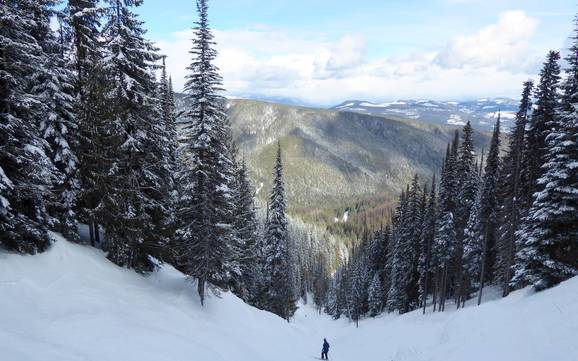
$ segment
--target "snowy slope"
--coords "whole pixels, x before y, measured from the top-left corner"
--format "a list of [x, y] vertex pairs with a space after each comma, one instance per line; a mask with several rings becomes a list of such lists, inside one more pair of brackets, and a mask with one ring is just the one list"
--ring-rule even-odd
[[220, 299], [212, 297], [202, 309], [191, 285], [179, 272], [168, 266], [148, 278], [117, 267], [108, 262], [99, 251], [59, 239], [47, 253], [34, 256], [23, 256], [0, 253], [0, 360], [19, 361], [37, 360], [48, 361], [89, 360], [150, 361], [213, 361], [310, 360], [318, 356], [323, 336], [331, 343], [330, 358], [334, 360], [429, 360], [460, 361], [469, 360], [578, 361], [578, 277], [548, 291], [533, 296], [525, 289], [506, 298], [463, 310], [422, 316], [419, 311], [402, 316], [388, 315], [361, 322], [358, 330], [344, 320], [334, 321], [307, 306], [302, 307], [291, 324], [271, 314], [251, 308], [232, 295], [224, 293]]

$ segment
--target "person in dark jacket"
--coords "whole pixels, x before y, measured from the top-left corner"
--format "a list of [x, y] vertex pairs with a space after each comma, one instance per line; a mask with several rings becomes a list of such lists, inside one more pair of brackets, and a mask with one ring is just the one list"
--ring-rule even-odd
[[328, 360], [328, 353], [330, 346], [326, 339], [324, 337], [324, 341], [322, 349], [321, 357], [322, 361], [323, 359]]

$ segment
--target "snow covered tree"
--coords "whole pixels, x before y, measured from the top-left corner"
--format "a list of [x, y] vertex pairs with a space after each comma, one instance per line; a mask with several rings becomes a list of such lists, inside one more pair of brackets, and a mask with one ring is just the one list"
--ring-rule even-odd
[[500, 167], [500, 125], [500, 115], [498, 115], [491, 140], [490, 147], [486, 160], [482, 182], [482, 186], [480, 202], [480, 211], [479, 215], [484, 239], [485, 257], [483, 271], [484, 280], [493, 281], [496, 255], [496, 246], [498, 226], [497, 222], [498, 202], [497, 196]]
[[162, 188], [167, 179], [162, 147], [167, 143], [163, 138], [156, 89], [156, 81], [153, 74], [154, 63], [158, 60], [157, 50], [150, 41], [145, 39], [143, 25], [131, 8], [143, 4], [138, 0], [108, 0], [106, 10], [107, 20], [101, 35], [107, 55], [100, 62], [112, 89], [105, 97], [112, 113], [103, 125], [106, 141], [101, 151], [109, 166], [105, 172], [98, 175], [104, 189], [96, 212], [105, 230], [106, 239], [105, 248], [108, 258], [118, 265], [129, 267], [142, 272], [152, 270], [154, 266], [150, 256], [156, 256], [160, 248], [159, 218], [165, 213], [161, 206]]
[[438, 305], [438, 310], [442, 311], [444, 309], [451, 276], [452, 261], [455, 257], [456, 241], [457, 234], [455, 221], [456, 199], [459, 188], [458, 177], [459, 133], [456, 131], [452, 144], [448, 145], [442, 171], [442, 175], [440, 184], [439, 207], [435, 236], [432, 246], [432, 268], [435, 274], [435, 280], [436, 288], [435, 292], [438, 299], [434, 300]]
[[453, 212], [443, 211], [440, 215], [433, 247], [433, 257], [435, 261], [433, 265], [436, 270], [436, 280], [438, 287], [437, 291], [439, 298], [438, 311], [445, 311], [445, 303], [447, 295], [450, 273], [451, 261], [455, 250], [456, 238], [456, 232]]
[[420, 190], [417, 176], [415, 176], [411, 187], [408, 192], [400, 213], [398, 223], [394, 225], [396, 236], [395, 244], [391, 260], [391, 264], [390, 286], [388, 293], [387, 307], [389, 311], [397, 310], [402, 313], [407, 312], [416, 306], [418, 295], [418, 286], [417, 265], [418, 265], [421, 234]]
[[4, 247], [23, 253], [33, 253], [45, 250], [49, 244], [47, 226], [51, 223], [47, 208], [52, 199], [51, 186], [59, 181], [59, 173], [49, 156], [50, 147], [40, 132], [39, 118], [46, 109], [34, 88], [37, 84], [34, 76], [45, 73], [44, 67], [49, 59], [42, 46], [42, 33], [46, 34], [46, 16], [36, 16], [45, 12], [48, 3], [29, 0], [5, 1], [0, 3], [0, 148], [0, 239]]
[[523, 89], [519, 109], [516, 115], [516, 121], [511, 133], [509, 148], [503, 160], [498, 190], [500, 207], [498, 215], [499, 227], [499, 235], [497, 247], [497, 276], [502, 286], [504, 297], [509, 293], [509, 283], [512, 277], [512, 267], [514, 262], [516, 234], [519, 226], [523, 206], [521, 203], [522, 195], [521, 184], [522, 158], [525, 146], [525, 132], [532, 106], [531, 97], [533, 86], [532, 81], [525, 81]]
[[51, 226], [70, 240], [78, 240], [75, 209], [76, 200], [80, 185], [77, 174], [78, 159], [74, 152], [77, 148], [78, 130], [74, 105], [74, 78], [63, 55], [63, 47], [50, 27], [50, 18], [54, 16], [53, 1], [37, 2], [44, 5], [37, 8], [33, 15], [36, 26], [34, 32], [44, 53], [44, 60], [41, 67], [31, 76], [32, 92], [41, 103], [37, 113], [39, 126], [43, 137], [50, 145], [49, 156], [58, 170], [59, 174], [57, 183], [53, 185], [52, 190], [54, 197], [48, 208], [55, 222]]
[[464, 232], [469, 219], [469, 215], [476, 198], [478, 187], [478, 181], [477, 168], [475, 162], [475, 153], [473, 141], [473, 131], [469, 120], [463, 129], [463, 139], [460, 147], [459, 156], [457, 167], [458, 181], [458, 194], [456, 204], [456, 244], [454, 260], [455, 266], [455, 290], [458, 308], [460, 306], [462, 298], [466, 297], [466, 290], [463, 265], [464, 243]]
[[367, 307], [369, 279], [368, 261], [366, 252], [364, 247], [360, 247], [357, 251], [352, 260], [349, 268], [350, 276], [349, 288], [347, 294], [349, 309], [349, 318], [355, 322], [357, 327], [362, 316], [366, 313]]
[[540, 73], [540, 78], [539, 83], [535, 90], [536, 101], [529, 125], [523, 158], [522, 173], [522, 177], [523, 183], [521, 196], [525, 211], [529, 209], [533, 202], [533, 194], [542, 190], [543, 186], [539, 184], [538, 180], [543, 174], [542, 165], [545, 163], [547, 150], [546, 138], [550, 132], [550, 124], [554, 119], [558, 108], [559, 98], [560, 67], [558, 63], [560, 59], [560, 54], [556, 51], [550, 51]]
[[258, 237], [258, 229], [257, 218], [253, 199], [254, 191], [247, 174], [247, 169], [244, 158], [237, 171], [236, 178], [236, 185], [238, 192], [235, 200], [234, 211], [235, 216], [233, 225], [236, 232], [240, 248], [239, 261], [240, 265], [242, 289], [241, 290], [241, 297], [246, 300], [250, 300], [254, 297], [256, 284], [259, 275], [257, 275], [259, 262], [256, 249]]
[[101, 60], [104, 56], [105, 51], [100, 36], [100, 22], [104, 12], [96, 0], [69, 0], [64, 10], [59, 14], [63, 24], [63, 37], [68, 43], [64, 50], [69, 63], [69, 68], [73, 70], [75, 103], [74, 112], [78, 127], [75, 153], [78, 159], [78, 175], [80, 183], [80, 189], [77, 197], [76, 212], [80, 221], [88, 224], [90, 233], [90, 241], [93, 246], [100, 245], [100, 229], [96, 211], [103, 193], [103, 188], [99, 176], [109, 169], [110, 165], [101, 153], [102, 148], [108, 142], [106, 125], [108, 120], [112, 115], [112, 109], [108, 108], [107, 96], [112, 89], [108, 75]]
[[464, 271], [465, 275], [464, 280], [464, 288], [468, 294], [473, 288], [479, 285], [480, 275], [481, 275], [482, 263], [484, 259], [484, 238], [480, 216], [481, 200], [481, 184], [478, 184], [478, 192], [476, 199], [469, 213], [469, 219], [464, 234]]
[[[516, 257], [516, 263], [513, 283], [519, 285], [532, 284], [537, 291], [550, 287], [578, 274], [578, 52], [578, 19], [577, 28], [570, 54], [567, 59], [569, 65], [560, 112], [552, 117], [548, 117], [545, 157], [541, 170], [543, 174], [538, 182], [542, 190], [534, 194], [534, 201], [528, 213], [524, 218], [521, 228], [517, 235], [519, 239], [519, 247]], [[547, 104], [553, 108], [555, 104]]]
[[430, 291], [431, 276], [430, 278], [432, 259], [432, 248], [436, 233], [437, 209], [436, 184], [435, 174], [432, 178], [432, 183], [427, 203], [427, 207], [424, 214], [423, 221], [422, 241], [421, 245], [422, 249], [420, 254], [419, 265], [419, 270], [420, 276], [419, 281], [420, 301], [422, 304], [424, 314], [426, 308], [428, 292]]
[[382, 283], [381, 278], [378, 273], [375, 273], [370, 284], [368, 292], [368, 300], [369, 316], [374, 317], [381, 313], [383, 306], [383, 294]]
[[287, 217], [286, 212], [287, 205], [283, 177], [283, 166], [281, 148], [280, 142], [278, 146], [275, 168], [274, 171], [274, 178], [269, 205], [269, 217], [265, 226], [264, 245], [264, 265], [263, 274], [268, 276], [266, 283], [268, 286], [267, 303], [266, 308], [287, 320], [292, 316], [296, 309], [296, 293], [292, 286], [293, 286], [292, 278], [295, 272], [294, 265], [291, 261], [292, 243], [289, 238]]
[[231, 216], [233, 209], [231, 184], [233, 175], [233, 164], [227, 144], [229, 137], [226, 116], [224, 109], [224, 99], [221, 95], [221, 78], [214, 63], [217, 54], [208, 20], [208, 6], [206, 0], [197, 0], [197, 9], [199, 18], [194, 29], [193, 44], [190, 54], [194, 58], [189, 66], [185, 89], [190, 104], [184, 113], [182, 136], [188, 163], [181, 180], [185, 182], [179, 208], [180, 219], [183, 226], [179, 231], [181, 242], [180, 262], [185, 272], [198, 280], [198, 291], [202, 305], [204, 302], [206, 284], [226, 287], [232, 272], [238, 272], [234, 262]]

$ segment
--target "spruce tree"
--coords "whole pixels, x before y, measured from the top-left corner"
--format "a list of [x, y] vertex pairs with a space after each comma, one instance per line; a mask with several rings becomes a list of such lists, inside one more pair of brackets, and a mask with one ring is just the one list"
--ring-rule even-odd
[[75, 154], [78, 158], [78, 175], [80, 183], [80, 189], [77, 196], [76, 211], [79, 220], [89, 226], [91, 246], [100, 245], [100, 229], [96, 210], [104, 193], [100, 175], [109, 169], [110, 165], [102, 154], [102, 149], [108, 142], [106, 123], [112, 116], [112, 111], [109, 107], [107, 96], [112, 89], [109, 77], [105, 68], [108, 64], [101, 62], [106, 52], [100, 37], [101, 18], [104, 14], [96, 0], [70, 0], [61, 15], [64, 25], [64, 38], [70, 42], [65, 52], [70, 66], [74, 73], [74, 88], [75, 104], [74, 111], [78, 126], [76, 148]]
[[578, 39], [578, 21], [571, 51], [567, 59], [569, 66], [565, 83], [560, 112], [548, 119], [544, 162], [541, 168], [542, 175], [538, 180], [541, 191], [534, 194], [533, 204], [523, 221], [521, 229], [518, 233], [519, 249], [516, 255], [516, 263], [513, 284], [518, 285], [532, 284], [537, 291], [550, 287], [578, 274], [578, 109]]
[[205, 298], [205, 289], [207, 284], [224, 287], [228, 284], [231, 273], [237, 271], [234, 264], [232, 224], [230, 222], [233, 209], [232, 192], [229, 186], [232, 182], [233, 172], [233, 165], [227, 143], [229, 137], [224, 105], [225, 101], [221, 94], [221, 78], [214, 63], [217, 54], [208, 20], [208, 6], [206, 0], [198, 0], [196, 4], [199, 18], [194, 29], [193, 44], [190, 54], [194, 58], [189, 66], [185, 88], [189, 104], [183, 115], [182, 141], [185, 145], [184, 150], [188, 159], [181, 181], [185, 183], [180, 201], [179, 212], [182, 227], [179, 232], [181, 243], [180, 263], [185, 272], [198, 280], [198, 292], [202, 305]]
[[519, 226], [523, 204], [521, 204], [522, 194], [521, 184], [522, 158], [525, 147], [525, 132], [532, 106], [531, 97], [533, 86], [532, 81], [525, 81], [523, 89], [519, 109], [516, 115], [516, 121], [511, 133], [509, 148], [502, 162], [498, 191], [500, 204], [498, 217], [499, 225], [499, 235], [497, 247], [497, 275], [502, 286], [504, 297], [509, 293], [509, 283], [512, 277], [512, 267], [514, 262], [516, 233]]
[[51, 187], [59, 181], [59, 173], [49, 156], [50, 147], [39, 131], [40, 127], [39, 120], [46, 109], [34, 88], [37, 84], [34, 75], [45, 74], [44, 68], [48, 59], [41, 42], [42, 34], [46, 35], [46, 23], [38, 23], [47, 20], [44, 16], [34, 17], [45, 12], [47, 3], [29, 0], [5, 1], [0, 3], [0, 47], [1, 51], [0, 72], [0, 147], [0, 241], [6, 248], [23, 253], [33, 253], [45, 250], [49, 244], [47, 229], [50, 219], [47, 208], [52, 200]]
[[458, 180], [458, 195], [456, 203], [456, 234], [455, 265], [455, 281], [457, 305], [459, 308], [461, 299], [466, 297], [466, 289], [464, 273], [464, 262], [463, 258], [464, 252], [464, 233], [469, 219], [469, 215], [476, 198], [478, 186], [478, 181], [477, 170], [475, 162], [475, 152], [473, 142], [473, 131], [469, 120], [463, 129], [463, 139], [460, 148], [457, 168]]
[[33, 75], [32, 79], [33, 84], [32, 91], [41, 103], [38, 113], [38, 123], [43, 137], [50, 145], [49, 156], [59, 172], [58, 181], [51, 187], [55, 197], [49, 206], [49, 211], [54, 220], [53, 228], [70, 240], [78, 240], [75, 209], [77, 197], [80, 185], [77, 174], [78, 160], [76, 155], [78, 136], [78, 128], [75, 111], [74, 84], [73, 74], [68, 68], [63, 51], [64, 47], [50, 28], [50, 19], [54, 14], [52, 1], [43, 1], [44, 5], [38, 8], [33, 14], [36, 25], [35, 34], [44, 53], [44, 61], [41, 68]]
[[523, 158], [522, 189], [522, 199], [524, 210], [528, 210], [532, 204], [534, 193], [542, 190], [543, 186], [539, 184], [538, 180], [543, 174], [542, 166], [546, 161], [546, 138], [550, 132], [550, 124], [554, 119], [558, 108], [559, 98], [560, 67], [558, 63], [560, 59], [560, 54], [556, 51], [550, 51], [540, 73], [540, 78], [539, 83], [535, 90], [535, 96], [536, 98], [534, 110], [531, 116]]
[[498, 206], [497, 191], [500, 167], [500, 159], [499, 155], [500, 149], [500, 114], [495, 125], [487, 158], [483, 178], [480, 199], [479, 220], [481, 224], [481, 230], [483, 238], [483, 250], [478, 302], [480, 302], [483, 288], [486, 281], [491, 282], [494, 280], [494, 272], [496, 253], [496, 244], [498, 228], [497, 219]]
[[436, 234], [437, 207], [436, 186], [435, 174], [432, 178], [432, 182], [426, 210], [423, 219], [422, 248], [419, 267], [420, 277], [419, 281], [420, 301], [422, 304], [424, 314], [426, 309], [428, 292], [432, 291], [429, 286], [431, 282], [432, 249]]
[[157, 49], [144, 36], [143, 24], [131, 8], [141, 5], [142, 1], [107, 0], [107, 20], [101, 35], [108, 55], [100, 61], [113, 90], [107, 96], [108, 105], [112, 110], [111, 116], [104, 125], [107, 141], [104, 148], [100, 150], [108, 163], [109, 169], [99, 176], [104, 188], [97, 213], [104, 227], [106, 238], [105, 248], [108, 258], [118, 265], [133, 268], [139, 271], [150, 271], [155, 267], [149, 256], [157, 256], [162, 240], [159, 225], [165, 212], [162, 208], [163, 187], [167, 179], [162, 148], [166, 142], [163, 138], [156, 89], [156, 81], [153, 74], [154, 63], [158, 60]]
[[294, 265], [291, 261], [292, 243], [289, 238], [286, 210], [287, 206], [284, 182], [283, 179], [283, 166], [281, 148], [280, 142], [278, 145], [274, 175], [273, 185], [270, 198], [269, 207], [269, 217], [265, 227], [264, 244], [265, 248], [264, 253], [264, 264], [263, 274], [268, 276], [266, 283], [268, 285], [267, 304], [267, 309], [287, 320], [292, 316], [296, 309], [295, 301], [296, 303], [295, 293], [292, 286], [292, 278], [295, 271]]
[[369, 316], [374, 317], [381, 313], [383, 306], [383, 296], [382, 284], [381, 279], [378, 273], [375, 273], [370, 284], [368, 292], [368, 300]]
[[236, 177], [236, 184], [238, 191], [237, 197], [235, 201], [235, 211], [234, 228], [240, 243], [240, 257], [239, 261], [240, 265], [242, 289], [241, 290], [241, 296], [246, 300], [252, 300], [255, 294], [258, 276], [257, 272], [258, 268], [257, 242], [258, 238], [258, 229], [257, 218], [253, 199], [254, 191], [247, 174], [247, 169], [244, 158], [237, 172]]

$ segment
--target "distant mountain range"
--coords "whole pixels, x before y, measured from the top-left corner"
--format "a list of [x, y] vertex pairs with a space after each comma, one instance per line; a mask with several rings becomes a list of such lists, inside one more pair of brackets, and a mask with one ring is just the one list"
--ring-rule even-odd
[[384, 116], [395, 119], [411, 119], [433, 124], [462, 126], [469, 120], [474, 128], [484, 131], [491, 131], [498, 113], [501, 112], [502, 125], [506, 130], [512, 126], [518, 107], [518, 101], [507, 98], [484, 98], [472, 101], [443, 101], [421, 100], [400, 100], [391, 102], [375, 103], [367, 101], [357, 100], [346, 101], [330, 109], [342, 112], [354, 112], [358, 113]]
[[[269, 193], [277, 141], [281, 142], [284, 154], [286, 187], [290, 208], [299, 213], [313, 210], [328, 211], [350, 205], [361, 199], [375, 199], [379, 197], [390, 204], [417, 172], [424, 183], [433, 173], [439, 171], [447, 143], [451, 140], [455, 127], [423, 121], [395, 119], [389, 116], [366, 114], [358, 112], [310, 108], [252, 100], [229, 99], [228, 113], [232, 126], [234, 137], [247, 161], [261, 203], [264, 204]], [[487, 145], [489, 139], [485, 132], [475, 132], [475, 144], [480, 148]], [[179, 109], [186, 107], [185, 100], [177, 96]]]

